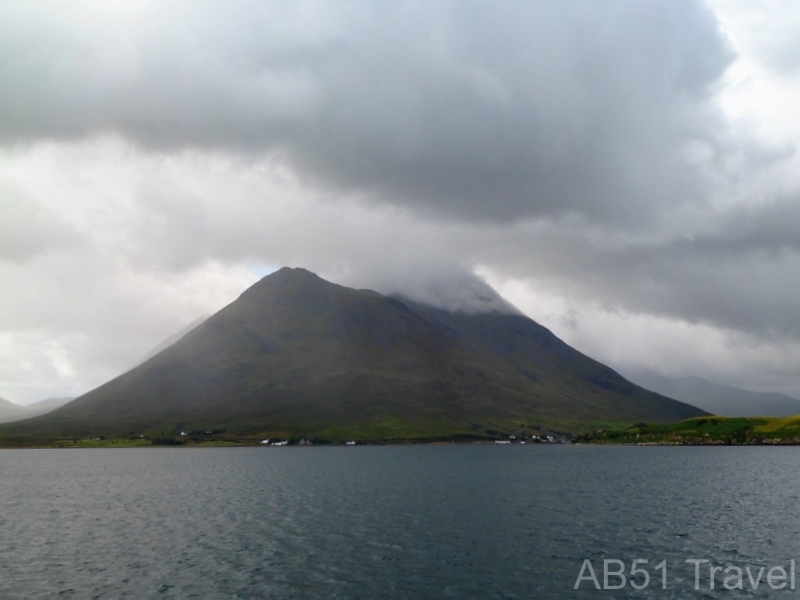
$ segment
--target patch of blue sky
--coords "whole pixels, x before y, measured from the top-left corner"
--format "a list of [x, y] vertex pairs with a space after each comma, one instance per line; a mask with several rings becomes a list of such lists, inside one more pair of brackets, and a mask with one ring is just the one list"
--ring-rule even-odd
[[277, 271], [280, 267], [278, 266], [267, 264], [260, 261], [249, 261], [245, 264], [246, 268], [260, 279]]

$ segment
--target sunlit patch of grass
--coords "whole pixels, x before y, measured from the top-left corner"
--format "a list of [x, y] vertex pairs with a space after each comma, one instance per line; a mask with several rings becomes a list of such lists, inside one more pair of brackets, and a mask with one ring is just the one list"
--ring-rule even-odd
[[579, 441], [593, 443], [646, 444], [746, 444], [750, 445], [784, 443], [789, 444], [800, 443], [800, 416], [783, 418], [757, 417], [753, 418], [705, 416], [667, 424], [641, 423], [631, 427], [612, 429], [601, 429], [579, 437]]
[[145, 438], [80, 438], [76, 439], [63, 439], [52, 442], [51, 447], [62, 448], [124, 448], [150, 446], [152, 445], [152, 440]]

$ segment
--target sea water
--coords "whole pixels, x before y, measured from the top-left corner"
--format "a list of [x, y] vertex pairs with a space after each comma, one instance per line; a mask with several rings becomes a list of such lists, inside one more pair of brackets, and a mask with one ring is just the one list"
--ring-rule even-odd
[[0, 598], [153, 598], [677, 598], [800, 597], [791, 569], [800, 556], [800, 447], [612, 447], [531, 444], [249, 448], [0, 450]]

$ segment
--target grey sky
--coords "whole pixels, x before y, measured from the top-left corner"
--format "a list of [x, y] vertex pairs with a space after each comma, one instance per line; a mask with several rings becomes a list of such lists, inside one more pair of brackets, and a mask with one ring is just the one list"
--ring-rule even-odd
[[594, 357], [621, 365], [640, 361], [650, 367], [800, 395], [800, 370], [788, 359], [799, 355], [800, 181], [795, 146], [800, 124], [791, 108], [800, 97], [797, 45], [800, 21], [793, 4], [766, 10], [744, 2], [628, 1], [503, 2], [26, 2], [0, 7], [0, 271], [0, 396], [19, 402], [82, 392], [133, 364], [158, 342], [202, 314], [219, 309], [265, 272], [282, 265], [304, 266], [341, 283], [462, 301], [473, 286], [463, 273], [479, 272], [528, 314]]
[[46, 12], [36, 3], [24, 5], [4, 23], [6, 44], [2, 70], [11, 90], [2, 103], [5, 140], [73, 139], [104, 132], [118, 132], [144, 150], [197, 148], [256, 154], [276, 153], [298, 173], [338, 193], [365, 192], [373, 202], [395, 203], [456, 219], [514, 220], [522, 217], [575, 212], [606, 223], [646, 219], [676, 203], [703, 202], [703, 175], [683, 157], [687, 143], [714, 149], [725, 135], [707, 103], [713, 85], [733, 57], [709, 10], [690, 0], [665, 3], [615, 2], [601, 5], [587, 2], [355, 2], [344, 7], [332, 2], [200, 2], [140, 3], [118, 15], [111, 9], [78, 10], [72, 1]]

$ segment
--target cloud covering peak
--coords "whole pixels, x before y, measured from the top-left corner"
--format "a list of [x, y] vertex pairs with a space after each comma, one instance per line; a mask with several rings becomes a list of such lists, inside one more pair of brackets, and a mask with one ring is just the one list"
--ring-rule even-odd
[[506, 300], [481, 277], [461, 266], [451, 264], [446, 268], [440, 265], [426, 267], [417, 265], [413, 268], [369, 270], [349, 274], [349, 278], [384, 294], [399, 297], [447, 311], [474, 314], [494, 312], [517, 314], [522, 313]]

